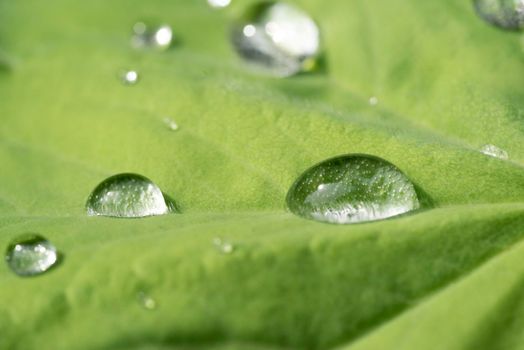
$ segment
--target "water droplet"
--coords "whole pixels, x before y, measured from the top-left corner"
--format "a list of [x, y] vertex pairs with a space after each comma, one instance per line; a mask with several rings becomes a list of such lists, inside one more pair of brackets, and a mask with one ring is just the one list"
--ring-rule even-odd
[[169, 130], [173, 131], [177, 131], [179, 128], [178, 124], [172, 119], [167, 117], [163, 119], [164, 124], [166, 125]]
[[354, 154], [341, 156], [324, 161], [307, 170], [294, 182], [287, 195], [287, 203], [290, 210], [297, 215], [314, 220], [342, 224], [363, 222], [384, 219], [405, 213], [419, 208], [420, 204], [413, 184], [396, 166], [384, 160], [374, 156]]
[[377, 97], [375, 96], [373, 96], [369, 98], [369, 105], [374, 106], [376, 106], [378, 103], [379, 102]]
[[33, 276], [41, 274], [47, 271], [55, 265], [58, 261], [58, 254], [56, 248], [47, 240], [39, 235], [33, 234], [29, 234], [20, 237], [11, 243], [8, 247], [6, 253], [6, 261], [11, 270], [19, 276]]
[[126, 85], [134, 85], [138, 82], [139, 76], [138, 77], [138, 72], [134, 70], [130, 70], [122, 72], [121, 77], [122, 82]]
[[156, 300], [144, 292], [139, 292], [137, 297], [139, 302], [142, 306], [143, 307], [148, 310], [154, 310], [157, 306]]
[[170, 206], [160, 189], [149, 179], [140, 175], [126, 173], [112, 176], [100, 183], [93, 191], [87, 200], [86, 207], [88, 215], [93, 216], [104, 216], [133, 218], [167, 214], [170, 210]]
[[211, 7], [216, 8], [224, 8], [230, 5], [231, 1], [232, 0], [208, 0], [208, 3]]
[[223, 240], [222, 238], [217, 237], [213, 239], [213, 244], [221, 253], [226, 254], [232, 254], [235, 248], [233, 244], [229, 242]]
[[141, 49], [145, 48], [158, 50], [162, 51], [167, 49], [171, 46], [174, 39], [172, 28], [168, 25], [161, 25], [157, 26], [149, 25], [143, 22], [137, 22], [133, 27], [133, 34], [131, 42], [132, 46], [137, 49]]
[[514, 30], [524, 28], [524, 0], [475, 0], [474, 3], [478, 14], [485, 20], [494, 25], [502, 28]]
[[504, 160], [508, 160], [509, 158], [508, 153], [504, 150], [494, 145], [490, 144], [487, 144], [482, 147], [480, 151], [484, 154], [493, 157], [499, 158]]
[[250, 9], [245, 16], [234, 25], [231, 36], [233, 45], [238, 54], [247, 62], [261, 70], [278, 77], [285, 77], [306, 71], [310, 71], [315, 68], [320, 48], [320, 37], [319, 30], [315, 22], [303, 11], [291, 5], [278, 2], [263, 2]]

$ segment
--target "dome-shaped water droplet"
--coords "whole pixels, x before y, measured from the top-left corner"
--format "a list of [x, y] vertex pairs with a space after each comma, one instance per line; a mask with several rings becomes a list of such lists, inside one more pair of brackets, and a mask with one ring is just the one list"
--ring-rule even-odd
[[156, 300], [151, 297], [151, 296], [144, 292], [139, 292], [137, 296], [139, 302], [142, 306], [144, 308], [148, 310], [154, 310], [157, 306]]
[[58, 262], [58, 254], [56, 248], [47, 240], [41, 236], [33, 234], [29, 234], [21, 237], [12, 242], [8, 247], [6, 253], [6, 261], [11, 270], [19, 276], [32, 276], [41, 274], [47, 271]]
[[131, 42], [133, 47], [138, 49], [149, 48], [147, 49], [165, 50], [171, 46], [174, 38], [172, 28], [168, 25], [161, 25], [157, 26], [149, 25], [143, 22], [137, 22], [133, 27], [133, 34]]
[[126, 70], [121, 73], [121, 80], [124, 85], [134, 85], [138, 82], [139, 76], [138, 77], [138, 72], [134, 70]]
[[319, 30], [315, 22], [303, 11], [291, 5], [278, 2], [264, 2], [251, 8], [243, 18], [235, 23], [232, 32], [232, 42], [236, 51], [245, 61], [262, 70], [272, 75], [283, 77], [289, 76], [302, 71], [309, 71], [314, 68], [320, 49], [320, 37]]
[[489, 156], [494, 157], [505, 160], [509, 159], [508, 153], [504, 150], [494, 145], [491, 144], [487, 144], [482, 147], [480, 151], [484, 154]]
[[230, 5], [231, 1], [232, 0], [207, 0], [208, 3], [211, 7], [216, 8], [224, 8]]
[[167, 214], [174, 205], [166, 204], [166, 199], [160, 189], [150, 180], [140, 175], [134, 174], [119, 174], [108, 178], [101, 183], [96, 187], [88, 198], [86, 206], [88, 215], [93, 216], [97, 215], [102, 216], [133, 218]]
[[287, 196], [287, 203], [290, 210], [297, 215], [314, 220], [342, 224], [363, 222], [383, 219], [405, 213], [420, 208], [419, 200], [413, 184], [399, 169], [389, 162], [374, 156], [354, 154], [341, 156], [324, 161], [305, 171], [295, 182], [290, 189]]
[[515, 30], [516, 29], [520, 29], [524, 27], [524, 0], [475, 0], [474, 3], [478, 14], [487, 21], [497, 26], [502, 28]]
[[172, 131], [177, 131], [179, 128], [178, 124], [172, 119], [167, 117], [163, 119], [163, 121], [167, 128]]

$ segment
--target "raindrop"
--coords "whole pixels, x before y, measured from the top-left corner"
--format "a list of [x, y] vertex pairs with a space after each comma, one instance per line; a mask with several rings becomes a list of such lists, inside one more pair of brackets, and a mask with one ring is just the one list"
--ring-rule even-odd
[[219, 252], [223, 253], [224, 254], [229, 254], [233, 253], [234, 249], [235, 249], [233, 244], [227, 241], [225, 241], [221, 238], [217, 237], [213, 239], [213, 244]]
[[243, 59], [254, 67], [271, 75], [282, 77], [286, 77], [302, 72], [314, 70], [320, 50], [320, 36], [318, 27], [308, 14], [291, 5], [278, 2], [263, 2], [251, 8], [243, 18], [234, 24], [231, 37], [234, 48]]
[[156, 309], [157, 305], [156, 301], [149, 295], [144, 292], [139, 292], [137, 296], [138, 298], [139, 303], [143, 306], [142, 307], [148, 310], [152, 310]]
[[86, 207], [88, 215], [93, 216], [104, 216], [133, 218], [167, 214], [177, 206], [168, 202], [157, 185], [147, 178], [140, 175], [125, 173], [112, 176], [100, 183], [93, 191], [87, 200]]
[[178, 124], [172, 119], [167, 117], [163, 119], [163, 121], [167, 128], [172, 131], [177, 131], [179, 128]]
[[8, 265], [13, 272], [20, 276], [33, 276], [41, 274], [47, 271], [55, 265], [59, 260], [59, 256], [55, 247], [50, 242], [40, 235], [32, 234], [28, 234], [18, 238], [9, 245], [7, 249], [5, 258]]
[[341, 156], [324, 161], [307, 170], [294, 182], [287, 195], [287, 205], [292, 212], [299, 216], [319, 221], [342, 224], [355, 223], [384, 219], [405, 213], [419, 208], [420, 204], [413, 183], [394, 165], [378, 157], [367, 155], [354, 154]]
[[378, 103], [379, 102], [377, 97], [375, 96], [373, 96], [369, 98], [369, 102], [368, 100], [370, 106], [376, 106]]
[[138, 82], [139, 76], [138, 77], [138, 72], [134, 70], [130, 70], [122, 72], [121, 77], [122, 82], [126, 85], [134, 85]]
[[524, 0], [475, 0], [474, 2], [477, 13], [485, 20], [494, 25], [503, 28], [513, 30], [522, 29], [524, 26]]
[[208, 3], [211, 7], [216, 8], [224, 8], [230, 5], [231, 1], [232, 0], [208, 0]]
[[153, 26], [142, 22], [137, 22], [133, 27], [133, 34], [131, 42], [132, 46], [137, 49], [149, 48], [162, 51], [167, 49], [171, 46], [174, 39], [172, 28], [168, 25]]
[[482, 147], [480, 151], [484, 154], [489, 156], [494, 157], [505, 160], [509, 159], [508, 153], [504, 150], [494, 145], [490, 144], [487, 144]]

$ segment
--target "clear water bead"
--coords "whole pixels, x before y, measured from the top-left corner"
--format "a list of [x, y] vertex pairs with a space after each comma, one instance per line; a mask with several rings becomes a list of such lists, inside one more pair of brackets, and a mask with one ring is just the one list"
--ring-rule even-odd
[[484, 154], [489, 156], [498, 158], [503, 160], [507, 160], [510, 158], [509, 157], [508, 153], [504, 150], [494, 145], [490, 144], [487, 144], [482, 147], [480, 151]]
[[477, 13], [486, 21], [494, 25], [505, 29], [516, 30], [524, 28], [524, 0], [475, 0], [474, 2]]
[[124, 173], [112, 176], [100, 183], [92, 192], [87, 201], [86, 206], [88, 215], [93, 216], [101, 216], [133, 218], [150, 216], [167, 214], [170, 210], [171, 204], [167, 203], [161, 190], [152, 181], [145, 177], [137, 174]]
[[263, 2], [251, 8], [243, 18], [236, 22], [233, 28], [231, 38], [234, 47], [239, 56], [256, 68], [274, 76], [283, 77], [291, 76], [300, 72], [309, 71], [315, 68], [320, 49], [320, 33], [317, 25], [307, 13], [289, 4], [278, 2]]
[[378, 157], [367, 155], [354, 154], [341, 156], [324, 161], [305, 171], [292, 185], [287, 196], [287, 205], [292, 212], [302, 217], [319, 221], [342, 224], [355, 223], [384, 219], [405, 213], [420, 208], [420, 203], [414, 185], [396, 166]]
[[147, 24], [143, 22], [137, 22], [133, 27], [133, 33], [131, 43], [134, 48], [139, 49], [153, 49], [162, 51], [167, 49], [171, 46], [174, 39], [172, 28], [167, 24], [156, 26]]
[[43, 237], [35, 234], [29, 234], [20, 237], [11, 243], [7, 249], [5, 258], [8, 265], [13, 272], [20, 276], [33, 276], [41, 274], [47, 271], [55, 265], [58, 261], [58, 254], [55, 246]]
[[139, 76], [137, 71], [133, 70], [130, 70], [122, 72], [121, 77], [122, 83], [125, 85], [134, 85], [138, 82]]

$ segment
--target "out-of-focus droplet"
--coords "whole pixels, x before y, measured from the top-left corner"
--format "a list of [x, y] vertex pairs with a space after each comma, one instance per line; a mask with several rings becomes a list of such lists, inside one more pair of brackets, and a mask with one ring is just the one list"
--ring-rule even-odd
[[287, 203], [290, 210], [297, 215], [313, 220], [341, 224], [356, 223], [379, 220], [402, 214], [419, 208], [420, 204], [414, 185], [396, 166], [380, 158], [373, 156], [356, 154], [342, 156], [330, 159], [320, 163], [305, 171], [292, 185], [287, 196]]
[[172, 119], [168, 117], [167, 117], [163, 119], [163, 121], [167, 128], [172, 131], [176, 131], [179, 129], [179, 125]]
[[378, 103], [379, 102], [377, 97], [375, 96], [373, 96], [369, 98], [369, 102], [368, 100], [370, 106], [376, 106]]
[[129, 218], [133, 218], [167, 214], [170, 212], [170, 208], [161, 190], [150, 180], [138, 174], [133, 174], [125, 173], [112, 176], [103, 181], [93, 191], [87, 201], [86, 206], [88, 215], [93, 216], [103, 216]]
[[494, 145], [490, 144], [487, 144], [482, 147], [480, 151], [484, 154], [489, 156], [498, 158], [503, 160], [507, 160], [510, 158], [509, 157], [508, 153], [504, 150]]
[[129, 70], [122, 72], [121, 77], [122, 83], [126, 85], [135, 85], [138, 81], [139, 79], [138, 72], [134, 70]]
[[274, 76], [285, 77], [314, 69], [320, 52], [320, 33], [317, 25], [307, 13], [289, 4], [278, 2], [264, 2], [250, 8], [244, 17], [236, 22], [233, 28], [231, 37], [233, 45], [237, 53], [248, 63], [260, 70]]
[[524, 0], [475, 0], [474, 3], [478, 14], [485, 20], [494, 25], [505, 29], [516, 30], [524, 28]]
[[41, 274], [47, 271], [58, 262], [58, 254], [55, 246], [42, 236], [34, 234], [28, 234], [18, 238], [9, 245], [6, 252], [5, 258], [8, 265], [13, 272], [20, 276], [33, 276]]
[[137, 296], [139, 302], [142, 306], [144, 308], [148, 310], [152, 310], [156, 309], [157, 305], [156, 300], [151, 297], [151, 296], [144, 292], [139, 292]]
[[224, 8], [230, 5], [231, 1], [232, 0], [207, 0], [208, 3], [211, 7], [216, 8]]
[[171, 46], [174, 39], [172, 28], [168, 25], [161, 25], [157, 26], [149, 25], [143, 22], [137, 22], [133, 27], [133, 34], [131, 43], [134, 48], [140, 49], [147, 48], [145, 49], [165, 50]]
[[226, 241], [219, 237], [217, 237], [213, 239], [213, 244], [217, 250], [224, 254], [229, 254], [233, 253], [234, 249], [234, 245], [230, 242]]

